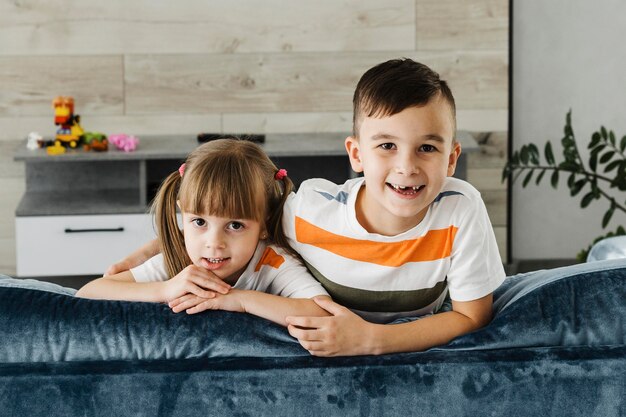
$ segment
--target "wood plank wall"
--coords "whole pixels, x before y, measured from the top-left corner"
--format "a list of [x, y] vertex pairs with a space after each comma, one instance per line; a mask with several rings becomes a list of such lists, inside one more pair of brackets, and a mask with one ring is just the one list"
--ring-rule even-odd
[[15, 0], [0, 2], [0, 248], [0, 273], [15, 274], [14, 211], [24, 188], [24, 165], [12, 161], [12, 152], [31, 130], [51, 137], [54, 133], [51, 100], [56, 95], [73, 95], [84, 128], [108, 133], [125, 132], [140, 135], [169, 133], [226, 132], [303, 132], [348, 131], [351, 126], [351, 98], [355, 84], [366, 69], [384, 60], [405, 56], [428, 64], [449, 81], [458, 102], [458, 128], [475, 131], [507, 131], [508, 0], [319, 0], [313, 2], [278, 0], [235, 0], [227, 2], [190, 0], [184, 2], [141, 0]]

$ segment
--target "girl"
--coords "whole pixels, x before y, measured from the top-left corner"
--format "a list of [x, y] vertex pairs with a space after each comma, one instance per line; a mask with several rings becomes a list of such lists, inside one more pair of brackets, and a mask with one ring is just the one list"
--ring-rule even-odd
[[[292, 315], [328, 315], [309, 298], [329, 295], [299, 261], [295, 252], [288, 245], [283, 233], [281, 220], [284, 202], [294, 186], [284, 170], [278, 170], [260, 147], [248, 141], [232, 139], [220, 139], [203, 144], [193, 151], [178, 171], [169, 175], [162, 184], [152, 205], [161, 253], [130, 270], [91, 281], [78, 291], [77, 296], [88, 298], [167, 302], [174, 312], [196, 313], [209, 309], [248, 312], [286, 326], [285, 317]], [[177, 207], [182, 215], [182, 232], [177, 219]]]

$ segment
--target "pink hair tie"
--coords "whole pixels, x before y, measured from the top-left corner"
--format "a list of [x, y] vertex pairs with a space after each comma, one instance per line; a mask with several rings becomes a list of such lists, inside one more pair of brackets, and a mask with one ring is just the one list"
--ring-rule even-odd
[[186, 167], [186, 163], [182, 163], [178, 170], [178, 171], [181, 177], [182, 178], [184, 174]]
[[277, 180], [283, 180], [286, 176], [287, 178], [287, 170], [283, 169], [279, 169], [275, 175], [274, 179], [275, 178]]

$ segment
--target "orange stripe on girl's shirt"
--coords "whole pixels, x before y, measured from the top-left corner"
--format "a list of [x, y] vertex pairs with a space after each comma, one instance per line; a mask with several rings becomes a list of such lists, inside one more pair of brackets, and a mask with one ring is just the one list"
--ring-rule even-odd
[[282, 265], [285, 260], [284, 257], [278, 254], [271, 248], [267, 247], [258, 263], [255, 268], [255, 272], [259, 271], [263, 265], [268, 265], [276, 269], [277, 269]]
[[439, 260], [450, 256], [456, 233], [459, 228], [452, 226], [445, 229], [432, 230], [422, 237], [416, 239], [397, 242], [376, 242], [351, 238], [329, 232], [312, 224], [301, 218], [296, 216], [295, 220], [296, 238], [298, 242], [311, 245], [331, 252], [339, 256], [358, 261], [393, 267], [398, 267], [410, 262], [419, 262]]

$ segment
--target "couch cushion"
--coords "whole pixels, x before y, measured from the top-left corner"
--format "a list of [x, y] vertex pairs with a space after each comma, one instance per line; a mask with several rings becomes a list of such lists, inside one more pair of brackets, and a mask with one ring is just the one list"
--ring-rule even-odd
[[[216, 311], [207, 312], [197, 315], [175, 314], [164, 304], [82, 299], [70, 295], [74, 291], [46, 283], [30, 282], [3, 277], [0, 281], [0, 363], [117, 360], [147, 360], [244, 357], [280, 358], [278, 357], [310, 356], [283, 328], [266, 320], [244, 314]], [[624, 346], [626, 331], [626, 260], [611, 260], [541, 271], [509, 277], [494, 294], [494, 319], [487, 327], [456, 339], [447, 345], [432, 350], [481, 350], [526, 347], [579, 346]]]

